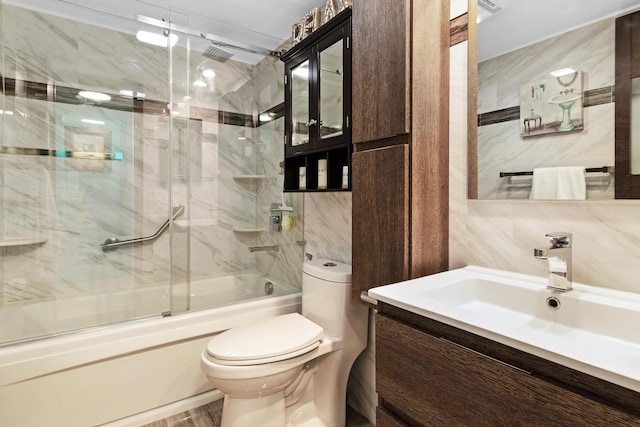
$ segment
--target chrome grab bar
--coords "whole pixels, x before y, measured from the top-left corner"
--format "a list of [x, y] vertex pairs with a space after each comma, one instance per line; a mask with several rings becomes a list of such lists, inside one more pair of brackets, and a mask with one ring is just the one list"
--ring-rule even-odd
[[279, 245], [274, 245], [272, 246], [257, 246], [249, 247], [249, 251], [251, 252], [270, 251], [279, 251], [280, 247]]
[[149, 236], [130, 239], [120, 241], [117, 237], [110, 237], [106, 239], [104, 243], [100, 245], [103, 251], [105, 252], [116, 249], [121, 246], [144, 242], [153, 240], [160, 236], [168, 227], [171, 220], [174, 220], [178, 217], [183, 214], [185, 208], [181, 205], [177, 205], [173, 207], [173, 216], [165, 221], [165, 222], [154, 234]]

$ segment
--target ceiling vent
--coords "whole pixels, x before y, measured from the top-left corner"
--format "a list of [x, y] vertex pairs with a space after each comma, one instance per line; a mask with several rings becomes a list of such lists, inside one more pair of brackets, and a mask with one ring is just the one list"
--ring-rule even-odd
[[478, 7], [491, 14], [492, 14], [496, 13], [501, 10], [501, 7], [497, 4], [489, 0], [478, 0]]
[[497, 13], [506, 7], [508, 0], [478, 0], [478, 22], [488, 18]]

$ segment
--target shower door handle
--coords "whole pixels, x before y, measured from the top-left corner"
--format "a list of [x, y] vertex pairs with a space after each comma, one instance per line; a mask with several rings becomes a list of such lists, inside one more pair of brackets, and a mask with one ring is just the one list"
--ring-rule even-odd
[[130, 239], [120, 241], [117, 237], [111, 237], [107, 239], [104, 243], [100, 245], [104, 253], [105, 252], [116, 249], [122, 246], [127, 245], [144, 242], [156, 239], [158, 237], [167, 229], [169, 225], [171, 220], [174, 220], [178, 217], [183, 214], [185, 208], [181, 205], [177, 205], [172, 208], [173, 216], [165, 221], [165, 222], [154, 234], [149, 236]]

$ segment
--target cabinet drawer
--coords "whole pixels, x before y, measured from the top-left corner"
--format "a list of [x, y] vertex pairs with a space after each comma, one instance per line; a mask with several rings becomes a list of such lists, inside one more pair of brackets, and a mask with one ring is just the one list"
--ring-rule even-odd
[[472, 350], [422, 332], [382, 315], [376, 315], [377, 390], [380, 397], [397, 413], [401, 410], [410, 424], [448, 426], [518, 426], [619, 425], [638, 425], [640, 420], [624, 412], [591, 400]]

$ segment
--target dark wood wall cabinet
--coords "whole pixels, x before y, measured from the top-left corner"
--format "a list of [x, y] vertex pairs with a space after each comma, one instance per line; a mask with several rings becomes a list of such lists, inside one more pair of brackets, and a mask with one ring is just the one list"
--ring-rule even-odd
[[353, 5], [353, 88], [352, 92], [354, 160], [353, 171], [353, 297], [359, 300], [361, 292], [373, 287], [436, 273], [448, 269], [449, 73], [450, 28], [449, 2], [438, 0], [369, 0]]
[[448, 426], [640, 426], [640, 393], [616, 385], [427, 318], [382, 303], [376, 319], [376, 382], [380, 403], [378, 409], [379, 420], [390, 420], [378, 425]]
[[351, 191], [351, 18], [352, 12], [349, 7], [343, 11], [280, 57], [285, 63], [285, 142], [284, 191]]

